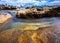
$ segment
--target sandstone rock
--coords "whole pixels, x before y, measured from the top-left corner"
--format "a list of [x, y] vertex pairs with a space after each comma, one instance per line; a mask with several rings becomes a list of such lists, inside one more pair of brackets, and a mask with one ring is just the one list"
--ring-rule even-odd
[[52, 27], [43, 31], [40, 36], [40, 40], [41, 39], [43, 43], [60, 43], [59, 39], [60, 40], [59, 36], [60, 38], [60, 26], [59, 25], [55, 27]]
[[4, 29], [3, 29], [6, 24], [7, 26], [8, 22], [9, 24], [12, 19], [12, 16], [9, 14], [8, 13], [4, 14], [6, 13], [2, 14], [4, 13], [0, 14], [0, 33], [2, 30], [6, 30]]
[[[25, 30], [25, 31], [24, 30], [18, 30], [18, 29], [9, 29], [9, 30], [7, 30], [0, 33], [0, 43], [35, 43], [35, 41], [36, 41], [36, 43], [39, 41], [40, 42], [40, 40], [39, 40], [38, 36], [34, 36], [35, 33], [37, 33], [39, 36], [41, 32], [40, 30], [37, 30], [37, 31], [32, 31], [32, 30], [31, 31], [28, 30], [28, 31]], [[37, 37], [37, 39], [35, 38], [36, 40], [34, 40], [34, 37]], [[39, 33], [39, 34], [38, 33]], [[34, 37], [33, 36], [34, 36]]]
[[[24, 10], [22, 10], [26, 13], [25, 14], [21, 14], [19, 11], [16, 15], [18, 16], [15, 16], [21, 18], [26, 19], [36, 19], [44, 17], [56, 17], [60, 16], [59, 11], [60, 13], [60, 7], [58, 6], [45, 6], [47, 7], [38, 8], [32, 7], [28, 7]], [[24, 17], [21, 17], [22, 15]], [[25, 10], [26, 10], [26, 11], [25, 12]], [[18, 15], [18, 13], [19, 13], [19, 14]], [[19, 16], [20, 16], [20, 17], [19, 17]]]
[[55, 25], [55, 26], [44, 28], [40, 28], [37, 30], [25, 30], [15, 29], [11, 29], [4, 31], [0, 33], [0, 43], [60, 43], [60, 37], [59, 39], [60, 35], [60, 25]]
[[0, 14], [0, 24], [5, 22], [7, 20], [11, 18], [12, 16], [10, 14], [6, 13], [7, 14]]

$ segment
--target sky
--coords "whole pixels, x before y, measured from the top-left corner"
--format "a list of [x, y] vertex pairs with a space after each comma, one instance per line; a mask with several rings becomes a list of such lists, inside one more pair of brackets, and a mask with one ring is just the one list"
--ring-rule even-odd
[[38, 6], [45, 5], [60, 5], [60, 0], [0, 0], [0, 4], [6, 4], [19, 6], [21, 5], [25, 6], [23, 5], [34, 5]]

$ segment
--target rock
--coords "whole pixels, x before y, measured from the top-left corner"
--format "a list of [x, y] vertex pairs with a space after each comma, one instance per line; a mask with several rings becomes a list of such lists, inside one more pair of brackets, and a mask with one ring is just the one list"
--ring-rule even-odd
[[59, 39], [60, 35], [60, 25], [53, 25], [55, 26], [44, 28], [40, 28], [37, 30], [26, 30], [14, 29], [9, 29], [4, 31], [0, 33], [0, 43], [60, 43], [60, 37]]
[[0, 9], [3, 10], [20, 10], [20, 7], [12, 6], [10, 6], [6, 4], [7, 5], [0, 5]]
[[6, 21], [11, 18], [13, 17], [9, 14], [7, 13], [5, 14], [0, 14], [0, 24], [4, 23]]
[[18, 12], [17, 13], [16, 17], [19, 18], [23, 18], [21, 19], [26, 18], [26, 16], [25, 18], [26, 12], [24, 11], [20, 11]]
[[[0, 43], [29, 43], [27, 42], [32, 43], [36, 43], [34, 42], [38, 43], [37, 42], [39, 43], [40, 42], [39, 38], [39, 34], [40, 35], [42, 31], [38, 30], [34, 31], [36, 30], [32, 31], [33, 30], [29, 31], [30, 30], [26, 31], [27, 30], [23, 31], [25, 30], [15, 29], [10, 29], [5, 31], [4, 31], [0, 33]], [[36, 34], [36, 35], [35, 36], [35, 34]]]
[[[19, 11], [16, 15], [18, 16], [15, 16], [20, 18], [27, 19], [36, 19], [46, 17], [56, 17], [60, 16], [59, 11], [60, 13], [60, 7], [58, 6], [45, 6], [47, 7], [38, 8], [32, 7], [28, 7], [24, 10], [22, 11], [26, 13], [25, 14], [21, 14]], [[21, 17], [22, 15], [24, 17]], [[25, 10], [26, 10], [26, 11], [25, 12]], [[19, 17], [19, 16], [20, 16], [20, 17]]]
[[59, 36], [60, 38], [60, 26], [59, 25], [55, 27], [52, 27], [43, 31], [40, 36], [40, 40], [41, 39], [43, 43], [60, 43], [59, 39], [60, 40]]
[[4, 29], [5, 27], [6, 24], [7, 26], [8, 22], [9, 24], [12, 19], [12, 16], [10, 14], [6, 13], [2, 14], [4, 13], [0, 14], [0, 32], [6, 29]]

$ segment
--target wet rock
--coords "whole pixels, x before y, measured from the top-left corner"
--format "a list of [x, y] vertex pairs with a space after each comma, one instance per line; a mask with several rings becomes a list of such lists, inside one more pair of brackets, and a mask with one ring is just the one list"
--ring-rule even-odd
[[8, 22], [9, 24], [12, 19], [12, 16], [10, 14], [6, 13], [2, 14], [4, 13], [0, 14], [0, 32], [6, 29], [4, 29], [5, 27], [6, 24], [7, 26]]
[[[39, 37], [38, 36], [40, 35], [41, 31], [39, 30], [37, 31], [33, 30], [35, 31], [30, 30], [32, 31], [27, 30], [29, 31], [24, 30], [26, 31], [23, 30], [15, 29], [11, 29], [4, 31], [0, 33], [0, 43], [33, 43], [37, 42], [35, 43], [40, 42]], [[35, 37], [35, 32], [37, 35]], [[38, 33], [39, 33], [40, 34], [38, 34]]]
[[55, 27], [52, 27], [43, 31], [40, 36], [40, 40], [41, 39], [43, 43], [60, 43], [59, 39], [60, 40], [59, 36], [60, 38], [60, 26], [59, 25]]
[[4, 31], [0, 33], [0, 43], [60, 43], [60, 37], [59, 39], [60, 35], [60, 25], [55, 25], [55, 26], [44, 28], [40, 28], [37, 30], [25, 30], [15, 29], [11, 29]]

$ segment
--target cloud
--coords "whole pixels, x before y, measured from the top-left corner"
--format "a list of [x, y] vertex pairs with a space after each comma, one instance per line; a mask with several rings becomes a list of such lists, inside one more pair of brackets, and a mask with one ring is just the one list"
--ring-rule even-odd
[[24, 4], [28, 3], [32, 3], [30, 4], [34, 5], [32, 4], [40, 6], [43, 5], [49, 5], [60, 4], [60, 0], [1, 0], [0, 3], [1, 4], [7, 4], [5, 3], [12, 5], [20, 5], [24, 3]]
[[50, 2], [53, 3], [60, 3], [60, 1], [52, 1], [54, 2]]
[[54, 1], [49, 3], [48, 5], [60, 5], [60, 1], [55, 1], [57, 0]]

